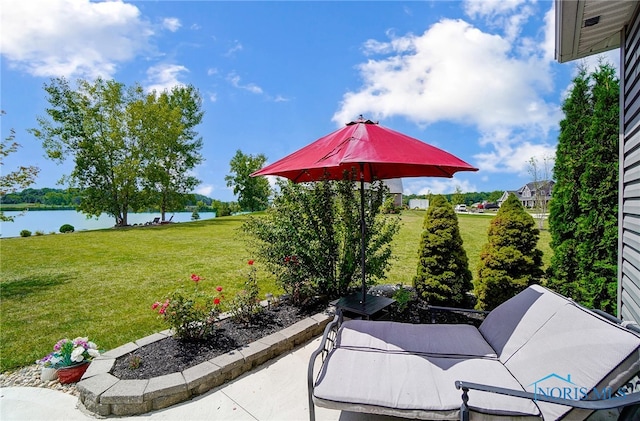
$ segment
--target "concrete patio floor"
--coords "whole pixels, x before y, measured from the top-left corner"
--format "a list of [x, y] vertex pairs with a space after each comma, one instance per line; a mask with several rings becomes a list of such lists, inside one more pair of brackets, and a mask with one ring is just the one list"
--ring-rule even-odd
[[[186, 402], [164, 409], [137, 416], [116, 418], [122, 420], [227, 420], [233, 421], [248, 420], [308, 420], [307, 369], [311, 353], [319, 346], [320, 338], [316, 338], [310, 342], [289, 352], [222, 386]], [[45, 388], [28, 388], [12, 387], [0, 389], [0, 419], [4, 421], [59, 420], [96, 420], [94, 416], [78, 409], [78, 399], [71, 395]], [[336, 411], [316, 407], [316, 420], [321, 421], [362, 421], [366, 420], [379, 421], [397, 420], [396, 418]]]

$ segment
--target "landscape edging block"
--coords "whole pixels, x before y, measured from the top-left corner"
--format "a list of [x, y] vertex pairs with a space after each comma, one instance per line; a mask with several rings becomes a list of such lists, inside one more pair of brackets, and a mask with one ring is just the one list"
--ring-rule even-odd
[[137, 346], [142, 347], [149, 344], [165, 339], [170, 336], [161, 333], [155, 333], [153, 334], [137, 340], [134, 342]]
[[199, 394], [203, 393], [224, 382], [224, 375], [222, 372], [222, 368], [209, 360], [187, 369], [182, 372], [187, 387], [192, 393]]
[[106, 403], [114, 405], [118, 404], [141, 404], [144, 402], [143, 395], [149, 381], [150, 380], [120, 380], [100, 396], [100, 403]]
[[188, 391], [186, 382], [181, 372], [177, 372], [149, 379], [149, 381], [145, 389], [143, 396], [143, 400], [153, 400], [160, 397], [164, 397]]
[[115, 384], [120, 381], [119, 379], [109, 373], [103, 373], [81, 381], [76, 385], [80, 393], [80, 397], [82, 402], [89, 400], [98, 403], [101, 395]]
[[137, 415], [157, 409], [161, 409], [187, 400], [196, 395], [204, 393], [295, 347], [309, 340], [314, 336], [323, 332], [325, 326], [334, 318], [326, 313], [319, 313], [300, 321], [282, 330], [266, 336], [243, 347], [226, 353], [177, 373], [173, 373], [146, 380], [122, 380], [103, 370], [110, 365], [112, 370], [115, 365], [115, 359], [134, 351], [142, 346], [162, 339], [173, 334], [170, 329], [148, 336], [132, 343], [128, 343], [105, 353], [94, 360], [96, 367], [90, 372], [95, 374], [79, 382], [80, 401], [86, 409], [100, 416], [114, 415], [118, 416]]
[[111, 405], [111, 411], [113, 415], [120, 416], [139, 415], [148, 412], [152, 410], [152, 401], [145, 401], [147, 402], [135, 403], [120, 403]]
[[101, 355], [102, 359], [110, 358], [114, 358], [116, 359], [127, 354], [136, 350], [140, 347], [132, 342], [127, 343], [121, 346], [108, 351]]
[[259, 365], [263, 363], [272, 357], [271, 347], [268, 345], [259, 341], [255, 341], [245, 346], [239, 350], [243, 356], [246, 363], [250, 365], [251, 368]]
[[82, 379], [83, 380], [106, 373], [110, 373], [113, 368], [115, 364], [116, 360], [115, 358], [104, 358], [93, 360], [87, 369], [87, 371], [83, 374]]

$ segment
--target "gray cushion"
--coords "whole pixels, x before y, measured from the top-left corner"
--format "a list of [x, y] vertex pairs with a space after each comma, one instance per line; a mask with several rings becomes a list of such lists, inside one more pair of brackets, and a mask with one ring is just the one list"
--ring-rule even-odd
[[474, 326], [468, 325], [411, 324], [391, 322], [372, 322], [360, 320], [351, 320], [343, 323], [337, 337], [337, 346], [342, 348], [365, 349], [393, 352], [403, 352], [427, 355], [440, 355], [496, 358], [496, 354]]
[[[377, 407], [379, 413], [413, 416], [423, 419], [458, 419], [461, 402], [461, 392], [455, 388], [455, 380], [464, 380], [523, 390], [519, 384], [497, 359], [474, 358], [470, 359], [428, 357], [424, 356], [338, 348], [331, 352], [321, 370], [313, 392], [314, 400], [319, 406], [345, 410], [356, 410], [360, 408]], [[510, 416], [539, 416], [539, 411], [533, 401], [480, 392], [474, 392], [469, 402], [470, 408], [480, 413]]]
[[[610, 385], [615, 390], [638, 371], [640, 362], [637, 355], [640, 344], [640, 338], [627, 330], [603, 319], [569, 301], [531, 336], [527, 342], [505, 364], [506, 368], [517, 378], [527, 391], [534, 392], [541, 390], [559, 396], [560, 393], [579, 394], [590, 391], [595, 387], [601, 392], [603, 387]], [[572, 409], [556, 405], [539, 403], [545, 419], [556, 419]], [[615, 370], [617, 374], [610, 384], [601, 384], [603, 379]], [[593, 399], [597, 397], [592, 393], [588, 398]]]
[[500, 360], [504, 363], [521, 347], [529, 340], [534, 333], [538, 330], [561, 308], [570, 301], [565, 298], [537, 285], [533, 285], [497, 307], [486, 317], [479, 330], [491, 347], [495, 350]]

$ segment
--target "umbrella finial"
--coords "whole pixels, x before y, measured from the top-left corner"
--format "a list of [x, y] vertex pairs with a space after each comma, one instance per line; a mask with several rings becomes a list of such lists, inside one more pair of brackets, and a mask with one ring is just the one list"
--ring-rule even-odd
[[345, 124], [348, 126], [354, 125], [359, 123], [370, 124], [379, 124], [379, 122], [378, 121], [374, 122], [363, 117], [363, 114], [360, 114], [358, 119], [354, 121], [347, 123]]

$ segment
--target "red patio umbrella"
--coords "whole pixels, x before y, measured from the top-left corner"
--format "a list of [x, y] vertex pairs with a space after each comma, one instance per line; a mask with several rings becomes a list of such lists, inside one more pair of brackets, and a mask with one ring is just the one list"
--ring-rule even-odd
[[361, 226], [362, 248], [361, 253], [362, 275], [362, 306], [366, 300], [365, 259], [365, 239], [366, 229], [364, 217], [364, 182], [405, 177], [444, 177], [451, 178], [457, 171], [478, 171], [474, 167], [445, 151], [393, 130], [384, 127], [370, 120], [364, 120], [361, 115], [359, 120], [345, 124], [346, 126], [251, 174], [253, 176], [273, 175], [285, 177], [296, 183], [325, 180], [342, 180], [345, 175], [357, 174], [357, 178], [360, 182], [361, 208]]

